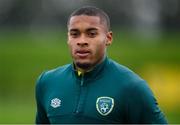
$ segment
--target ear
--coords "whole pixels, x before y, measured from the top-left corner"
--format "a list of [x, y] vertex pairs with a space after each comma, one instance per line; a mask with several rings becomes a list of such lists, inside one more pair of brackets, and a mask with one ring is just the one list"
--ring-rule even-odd
[[67, 33], [67, 38], [66, 36], [67, 40], [67, 44], [69, 44], [69, 30]]
[[113, 39], [113, 35], [112, 31], [109, 31], [106, 36], [107, 40], [106, 42], [106, 46], [108, 46], [112, 44]]

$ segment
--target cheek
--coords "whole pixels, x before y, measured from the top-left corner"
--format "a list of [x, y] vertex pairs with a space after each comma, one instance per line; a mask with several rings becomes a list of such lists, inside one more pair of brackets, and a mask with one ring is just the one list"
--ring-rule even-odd
[[95, 49], [96, 52], [96, 55], [99, 56], [104, 55], [106, 47], [105, 43], [103, 41], [102, 43], [97, 45], [96, 47], [96, 51]]
[[68, 47], [71, 53], [72, 55], [73, 53], [73, 46], [71, 42], [68, 42]]

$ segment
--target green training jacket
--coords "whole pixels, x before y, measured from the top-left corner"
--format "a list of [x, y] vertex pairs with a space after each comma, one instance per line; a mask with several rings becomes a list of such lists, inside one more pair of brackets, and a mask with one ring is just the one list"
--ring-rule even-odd
[[86, 124], [93, 123], [99, 124], [108, 123], [147, 123], [166, 124], [167, 122], [163, 114], [158, 106], [157, 102], [152, 92], [148, 87], [146, 82], [133, 72], [127, 68], [106, 57], [102, 63], [96, 66], [93, 70], [89, 72], [84, 74], [79, 74], [74, 68], [73, 64], [68, 64], [64, 66], [42, 73], [37, 82], [36, 87], [36, 98], [37, 106], [36, 123], [49, 123], [53, 124], [58, 123], [74, 123], [78, 124], [82, 123]]

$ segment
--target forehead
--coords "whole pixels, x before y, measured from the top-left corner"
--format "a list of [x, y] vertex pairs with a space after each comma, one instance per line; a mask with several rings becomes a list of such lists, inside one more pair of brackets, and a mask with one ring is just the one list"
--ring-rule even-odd
[[100, 17], [96, 16], [91, 16], [82, 15], [78, 16], [72, 16], [70, 19], [68, 27], [68, 30], [75, 29], [79, 29], [86, 28], [84, 29], [89, 28], [95, 28], [100, 29], [105, 28], [104, 24], [102, 23]]

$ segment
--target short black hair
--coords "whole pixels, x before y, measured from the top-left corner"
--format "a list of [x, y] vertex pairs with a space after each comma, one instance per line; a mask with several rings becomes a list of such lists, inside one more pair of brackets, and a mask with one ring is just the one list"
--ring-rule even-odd
[[110, 26], [111, 28], [110, 23], [110, 19], [109, 17], [103, 10], [93, 6], [84, 6], [74, 11], [69, 17], [67, 22], [67, 26], [69, 25], [71, 17], [76, 16], [84, 15], [91, 16], [96, 16], [100, 17], [100, 20], [105, 23], [106, 27], [107, 25], [107, 30], [110, 30]]

